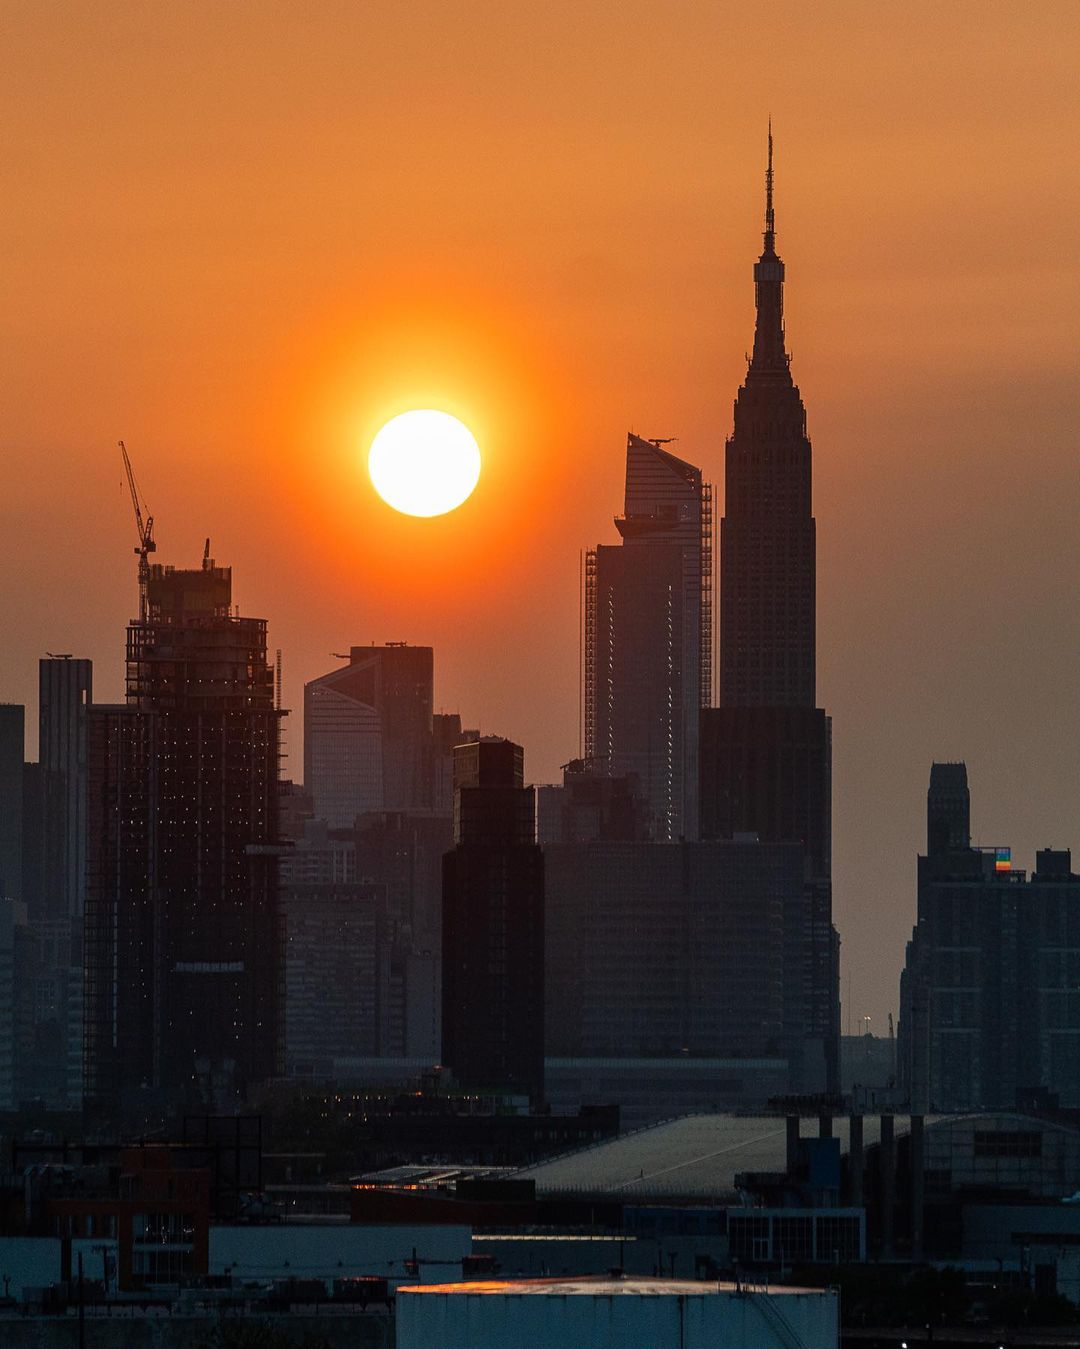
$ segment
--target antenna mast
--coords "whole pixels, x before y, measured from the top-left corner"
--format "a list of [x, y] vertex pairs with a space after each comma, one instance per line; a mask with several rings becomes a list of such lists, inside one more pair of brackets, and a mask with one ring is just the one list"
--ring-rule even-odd
[[157, 550], [153, 536], [154, 518], [147, 507], [144, 519], [145, 500], [141, 496], [125, 444], [122, 440], [117, 443], [121, 451], [136, 521], [139, 544], [134, 550], [139, 559], [138, 575], [139, 579], [139, 622], [145, 622], [147, 617], [147, 601], [150, 564], [147, 555]]
[[768, 153], [766, 179], [765, 247], [770, 251], [774, 248], [775, 236], [775, 222], [773, 202], [773, 187], [774, 183], [773, 168], [773, 140], [770, 116], [768, 126]]

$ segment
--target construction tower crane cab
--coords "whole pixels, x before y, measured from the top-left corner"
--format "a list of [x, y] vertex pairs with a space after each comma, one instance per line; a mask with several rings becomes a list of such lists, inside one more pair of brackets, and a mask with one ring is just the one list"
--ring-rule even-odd
[[150, 553], [156, 551], [156, 544], [153, 537], [154, 518], [147, 508], [144, 515], [145, 501], [139, 490], [125, 443], [121, 440], [118, 444], [121, 450], [130, 494], [134, 511], [139, 542], [134, 551], [139, 558], [139, 593], [140, 621], [145, 622], [147, 615], [147, 594], [150, 565], [148, 559]]

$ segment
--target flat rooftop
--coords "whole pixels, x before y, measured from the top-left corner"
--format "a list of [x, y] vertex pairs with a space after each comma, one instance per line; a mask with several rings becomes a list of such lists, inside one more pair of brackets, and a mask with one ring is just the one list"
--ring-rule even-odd
[[618, 1295], [643, 1296], [709, 1296], [723, 1293], [748, 1292], [772, 1295], [816, 1294], [823, 1295], [831, 1290], [783, 1285], [739, 1285], [729, 1282], [633, 1277], [619, 1279], [607, 1277], [557, 1278], [470, 1281], [429, 1285], [402, 1286], [397, 1289], [398, 1293], [457, 1295], [493, 1295], [514, 1296], [547, 1295], [609, 1296]]
[[[756, 1116], [704, 1114], [687, 1116], [632, 1132], [520, 1170], [518, 1177], [534, 1179], [538, 1196], [596, 1195], [631, 1203], [664, 1200], [731, 1200], [737, 1198], [736, 1175], [743, 1172], [783, 1172], [786, 1164], [786, 1124], [784, 1115]], [[864, 1147], [876, 1144], [880, 1137], [880, 1118], [867, 1115], [864, 1119]], [[837, 1116], [832, 1125], [843, 1154], [849, 1150], [847, 1117]], [[817, 1119], [802, 1119], [803, 1137], [817, 1137]], [[909, 1118], [896, 1116], [895, 1133], [898, 1138], [909, 1132]], [[927, 1117], [928, 1127], [935, 1117]]]

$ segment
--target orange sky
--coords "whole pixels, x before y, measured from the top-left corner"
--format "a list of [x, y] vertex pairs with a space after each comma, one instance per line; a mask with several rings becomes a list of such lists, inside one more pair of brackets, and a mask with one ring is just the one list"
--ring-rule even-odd
[[[614, 539], [625, 430], [668, 436], [722, 488], [722, 447], [752, 330], [751, 264], [759, 248], [765, 117], [776, 126], [778, 246], [788, 266], [788, 337], [813, 436], [819, 545], [819, 700], [834, 714], [836, 914], [843, 940], [845, 1010], [884, 1026], [910, 928], [927, 771], [933, 756], [968, 759], [978, 839], [1012, 844], [1026, 866], [1036, 845], [1080, 845], [1080, 601], [1077, 177], [1079, 6], [1069, 3], [666, 3], [431, 4], [30, 3], [6, 0], [0, 229], [0, 435], [5, 463], [0, 698], [35, 703], [37, 657], [48, 648], [93, 656], [99, 698], [120, 696], [123, 627], [135, 604], [134, 533], [114, 442], [125, 437], [158, 522], [159, 560], [193, 564], [208, 533], [219, 561], [233, 563], [243, 611], [266, 616], [284, 653], [288, 702], [348, 643], [402, 639], [436, 646], [438, 704], [525, 743], [529, 775], [548, 780], [577, 749], [578, 564], [581, 547]], [[366, 439], [390, 412], [431, 403], [464, 416], [481, 440], [486, 469], [471, 503], [442, 521], [396, 517], [375, 499], [362, 469]]]

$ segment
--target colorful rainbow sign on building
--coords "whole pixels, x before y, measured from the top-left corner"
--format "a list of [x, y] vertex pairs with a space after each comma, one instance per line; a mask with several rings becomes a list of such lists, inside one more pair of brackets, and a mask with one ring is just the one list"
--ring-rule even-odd
[[995, 850], [995, 874], [1007, 874], [1011, 872], [1011, 848], [1007, 847], [997, 847]]

